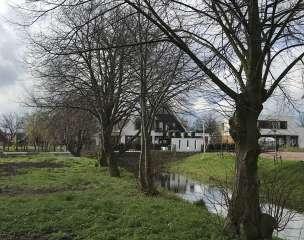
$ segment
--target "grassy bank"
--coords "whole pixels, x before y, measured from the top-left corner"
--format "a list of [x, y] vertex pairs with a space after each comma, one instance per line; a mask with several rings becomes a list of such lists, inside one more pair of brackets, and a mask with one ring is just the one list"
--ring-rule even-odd
[[40, 155], [38, 156], [0, 159], [0, 240], [7, 240], [20, 239], [24, 240], [41, 239], [55, 240], [84, 239], [92, 240], [145, 239], [180, 240], [215, 239], [226, 239], [216, 223], [215, 217], [202, 208], [182, 201], [165, 192], [158, 197], [146, 197], [137, 190], [135, 179], [128, 173], [123, 170], [121, 178], [110, 178], [105, 169], [99, 169], [95, 167], [95, 161], [87, 158], [78, 158]]
[[[261, 188], [262, 194], [270, 190], [278, 192], [279, 191], [287, 192], [289, 193], [287, 206], [300, 211], [304, 211], [304, 205], [303, 201], [304, 197], [304, 163], [297, 161], [282, 161], [282, 164], [274, 164], [272, 160], [260, 158], [258, 163], [259, 167], [259, 176], [261, 180]], [[227, 154], [222, 157], [215, 153], [208, 153], [204, 154], [197, 154], [176, 162], [169, 164], [168, 167], [169, 171], [177, 173], [183, 174], [196, 180], [212, 184], [219, 181], [224, 182], [231, 186], [233, 181], [234, 165], [234, 156], [230, 154]]]

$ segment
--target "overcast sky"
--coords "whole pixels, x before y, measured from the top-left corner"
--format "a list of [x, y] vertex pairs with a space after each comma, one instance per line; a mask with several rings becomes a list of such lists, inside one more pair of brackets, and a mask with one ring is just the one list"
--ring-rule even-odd
[[0, 114], [3, 113], [17, 111], [27, 111], [21, 106], [20, 102], [24, 101], [25, 93], [25, 89], [29, 89], [31, 83], [31, 79], [28, 75], [23, 63], [23, 55], [25, 44], [22, 40], [20, 33], [16, 29], [16, 27], [8, 23], [6, 19], [11, 17], [11, 11], [8, 5], [8, 0], [0, 0], [0, 69]]
[[[13, 13], [8, 4], [8, 2], [13, 0], [0, 0], [0, 75], [0, 114], [10, 112], [24, 112], [29, 110], [22, 106], [26, 96], [26, 91], [31, 91], [32, 79], [30, 75], [27, 72], [26, 68], [23, 63], [24, 51], [26, 45], [22, 38], [20, 31], [17, 30], [15, 26], [7, 22], [6, 18], [12, 19]], [[280, 103], [271, 101], [265, 106], [266, 112], [278, 111], [286, 110], [287, 114], [291, 113]], [[303, 100], [299, 100], [303, 94], [303, 85], [297, 85], [290, 89], [290, 95], [295, 97], [300, 105], [303, 105]], [[210, 110], [210, 104], [206, 103], [203, 99], [197, 99], [195, 108], [198, 114], [203, 113], [206, 109]], [[19, 4], [21, 0], [15, 0]], [[294, 79], [300, 79], [296, 75]]]

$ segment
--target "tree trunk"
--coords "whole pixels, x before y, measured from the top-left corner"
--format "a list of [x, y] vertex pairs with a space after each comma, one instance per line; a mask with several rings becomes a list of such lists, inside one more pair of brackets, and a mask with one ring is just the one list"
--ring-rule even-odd
[[106, 154], [102, 146], [99, 148], [101, 148], [98, 152], [98, 157], [97, 155], [99, 166], [101, 167], [105, 167], [109, 166], [107, 164]]
[[107, 167], [108, 165], [107, 166], [106, 152], [105, 143], [104, 145], [103, 141], [101, 134], [99, 137], [100, 139], [99, 143], [98, 156], [97, 155], [99, 166], [102, 167]]
[[109, 128], [101, 132], [101, 142], [102, 148], [101, 146], [102, 152], [101, 150], [102, 158], [103, 159], [101, 159], [104, 164], [105, 161], [108, 167], [108, 170], [111, 177], [120, 177], [120, 173], [118, 165], [116, 160], [114, 157], [114, 152], [112, 142], [112, 128]]
[[155, 195], [157, 192], [154, 183], [153, 179], [152, 166], [151, 167], [152, 162], [151, 149], [151, 144], [149, 131], [146, 131], [143, 126], [142, 128], [141, 141], [141, 150], [139, 162], [138, 177], [139, 184], [141, 191], [142, 191], [148, 195]]
[[257, 125], [258, 117], [262, 109], [262, 105], [259, 106], [243, 101], [237, 107], [233, 117], [230, 120], [230, 133], [236, 144], [236, 153], [235, 178], [232, 197], [228, 211], [227, 226], [233, 233], [238, 235], [245, 240], [254, 240], [261, 239], [260, 226], [260, 221], [261, 213], [259, 201], [259, 184], [257, 171], [258, 169], [258, 156], [260, 152], [259, 145], [258, 146], [259, 131]]

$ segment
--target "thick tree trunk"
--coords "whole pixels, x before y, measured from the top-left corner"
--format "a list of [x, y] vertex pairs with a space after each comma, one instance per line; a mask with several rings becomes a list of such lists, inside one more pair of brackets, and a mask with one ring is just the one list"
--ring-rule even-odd
[[106, 154], [104, 148], [105, 147], [101, 144], [99, 145], [100, 149], [98, 150], [98, 154], [97, 158], [98, 158], [99, 167], [105, 167], [109, 166], [107, 164]]
[[258, 157], [260, 149], [258, 144], [259, 132], [257, 125], [258, 117], [262, 109], [262, 106], [251, 105], [243, 101], [237, 108], [234, 115], [230, 120], [230, 133], [234, 140], [236, 145], [236, 154], [235, 179], [232, 197], [229, 208], [227, 220], [227, 225], [233, 233], [238, 235], [242, 238], [240, 239], [253, 240], [261, 239], [260, 223], [261, 213], [259, 201], [259, 184], [257, 171]]
[[114, 157], [114, 152], [112, 142], [112, 128], [110, 128], [103, 131], [102, 130], [101, 137], [101, 155], [99, 160], [101, 165], [107, 165], [108, 167], [109, 175], [112, 177], [120, 177], [120, 173], [117, 161], [116, 160]]
[[120, 177], [120, 173], [116, 159], [115, 160], [114, 155], [111, 151], [111, 153], [106, 153], [106, 159], [109, 171], [110, 176], [113, 177]]
[[146, 131], [142, 126], [141, 143], [141, 150], [139, 162], [138, 177], [139, 184], [141, 191], [148, 195], [155, 195], [157, 192], [154, 183], [153, 179], [152, 166], [151, 145], [150, 136], [149, 131]]

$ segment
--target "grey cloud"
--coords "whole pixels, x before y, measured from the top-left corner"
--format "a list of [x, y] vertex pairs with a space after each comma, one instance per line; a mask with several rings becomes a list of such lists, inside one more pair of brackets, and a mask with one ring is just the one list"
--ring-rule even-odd
[[6, 86], [15, 84], [24, 73], [24, 69], [21, 62], [22, 48], [16, 37], [9, 29], [10, 25], [6, 27], [3, 25], [7, 23], [0, 23], [0, 37], [1, 35], [0, 42], [0, 88], [4, 88]]

